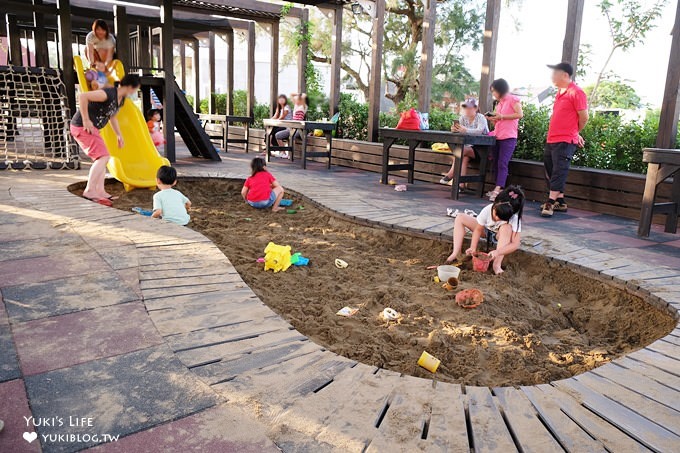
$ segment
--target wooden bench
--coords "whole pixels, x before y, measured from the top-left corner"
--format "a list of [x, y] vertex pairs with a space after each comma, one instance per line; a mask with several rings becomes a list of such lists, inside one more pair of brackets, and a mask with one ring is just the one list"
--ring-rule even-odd
[[[459, 197], [459, 183], [474, 182], [478, 183], [477, 192], [478, 197], [483, 197], [488, 160], [488, 156], [491, 146], [495, 145], [496, 140], [493, 136], [473, 134], [464, 134], [445, 131], [421, 130], [404, 130], [389, 128], [381, 128], [379, 131], [383, 141], [382, 170], [382, 184], [388, 184], [389, 171], [408, 170], [408, 183], [412, 184], [414, 180], [415, 164], [415, 154], [418, 147], [425, 143], [443, 142], [449, 145], [454, 161], [454, 172], [451, 191], [451, 197], [456, 201]], [[467, 145], [473, 145], [480, 156], [480, 164], [479, 175], [461, 176], [463, 147]], [[405, 140], [408, 144], [408, 163], [402, 164], [390, 164], [390, 149], [397, 140]]]
[[670, 202], [656, 203], [657, 187], [666, 180], [677, 174], [680, 169], [680, 150], [651, 148], [645, 148], [643, 152], [643, 161], [648, 165], [638, 230], [638, 236], [647, 237], [650, 232], [653, 214], [659, 213], [666, 214], [665, 232], [673, 233], [677, 232], [679, 206], [680, 200], [680, 178], [674, 178]]
[[[302, 147], [302, 168], [306, 170], [307, 159], [320, 157], [327, 158], [327, 168], [331, 169], [332, 149], [332, 133], [336, 128], [337, 124], [333, 122], [323, 121], [308, 121], [286, 120], [264, 119], [263, 122], [265, 129], [266, 157], [267, 162], [270, 162], [272, 151], [289, 151], [291, 161], [294, 161], [295, 141], [295, 134], [299, 131], [301, 137]], [[307, 152], [308, 137], [308, 133], [315, 130], [322, 130], [326, 141], [326, 151]], [[291, 129], [289, 146], [271, 146], [271, 135], [276, 127]]]
[[[199, 118], [203, 123], [204, 129], [211, 139], [219, 140], [225, 152], [228, 152], [228, 144], [233, 143], [245, 144], [245, 152], [248, 152], [248, 145], [250, 133], [250, 127], [253, 122], [253, 118], [248, 116], [230, 115], [204, 114], [200, 114]], [[229, 125], [232, 123], [242, 123], [245, 133], [244, 138], [229, 138]]]

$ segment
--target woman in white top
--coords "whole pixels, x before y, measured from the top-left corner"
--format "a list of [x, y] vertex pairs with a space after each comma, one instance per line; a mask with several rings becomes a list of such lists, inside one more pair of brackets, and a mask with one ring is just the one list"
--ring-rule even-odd
[[103, 62], [109, 70], [111, 65], [115, 51], [116, 41], [113, 35], [110, 31], [108, 24], [102, 19], [98, 19], [93, 22], [92, 31], [87, 34], [86, 39], [86, 57], [91, 64], [98, 62]]
[[[451, 131], [466, 134], [489, 134], [488, 122], [484, 116], [478, 112], [478, 107], [476, 99], [470, 97], [461, 106], [463, 112], [458, 122], [455, 122], [451, 127]], [[464, 146], [462, 157], [461, 172], [461, 176], [467, 175], [467, 168], [470, 160], [478, 158], [472, 146]], [[440, 181], [441, 184], [451, 184], [454, 173], [454, 164], [452, 163], [450, 170]], [[459, 186], [459, 191], [464, 191], [466, 187], [462, 182]]]
[[[279, 120], [290, 120], [292, 117], [292, 113], [289, 105], [288, 104], [288, 97], [284, 94], [280, 94], [277, 99], [277, 103], [272, 119]], [[271, 146], [280, 146], [276, 138], [277, 133], [286, 129], [282, 127], [273, 127], [270, 137], [271, 139]]]

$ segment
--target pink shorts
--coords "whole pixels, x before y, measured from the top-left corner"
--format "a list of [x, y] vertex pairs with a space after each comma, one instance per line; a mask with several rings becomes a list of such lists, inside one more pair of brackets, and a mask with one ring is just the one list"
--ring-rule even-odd
[[103, 139], [98, 129], [94, 128], [92, 133], [89, 133], [82, 127], [71, 125], [70, 130], [71, 134], [87, 155], [89, 157], [93, 160], [97, 160], [103, 157], [109, 157], [110, 155]]

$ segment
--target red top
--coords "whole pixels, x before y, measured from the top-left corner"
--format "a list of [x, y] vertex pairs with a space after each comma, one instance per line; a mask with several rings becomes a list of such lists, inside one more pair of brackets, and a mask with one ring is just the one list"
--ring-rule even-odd
[[572, 81], [564, 92], [558, 92], [555, 99], [553, 110], [549, 125], [547, 137], [547, 143], [554, 143], [565, 142], [574, 144], [578, 142], [579, 131], [578, 126], [579, 122], [578, 111], [582, 111], [588, 109], [587, 99], [586, 95], [582, 89]]
[[261, 171], [246, 179], [245, 184], [244, 184], [249, 190], [247, 194], [247, 200], [253, 202], [269, 200], [272, 189], [272, 184], [275, 180], [272, 174], [267, 171]]

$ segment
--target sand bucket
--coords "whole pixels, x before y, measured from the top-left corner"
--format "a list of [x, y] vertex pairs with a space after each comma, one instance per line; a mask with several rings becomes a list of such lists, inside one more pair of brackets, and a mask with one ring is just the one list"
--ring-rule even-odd
[[488, 271], [489, 266], [492, 260], [490, 256], [486, 253], [482, 252], [475, 252], [472, 257], [473, 266], [473, 270], [477, 272], [484, 272]]
[[456, 303], [461, 307], [470, 309], [478, 307], [482, 303], [484, 299], [483, 294], [480, 290], [473, 288], [461, 291], [456, 294]]
[[420, 366], [433, 373], [435, 373], [441, 363], [440, 360], [428, 353], [429, 352], [424, 351], [421, 355], [417, 363]]
[[460, 268], [452, 265], [439, 265], [437, 269], [438, 276], [441, 282], [446, 282], [452, 277], [458, 279], [460, 274]]

